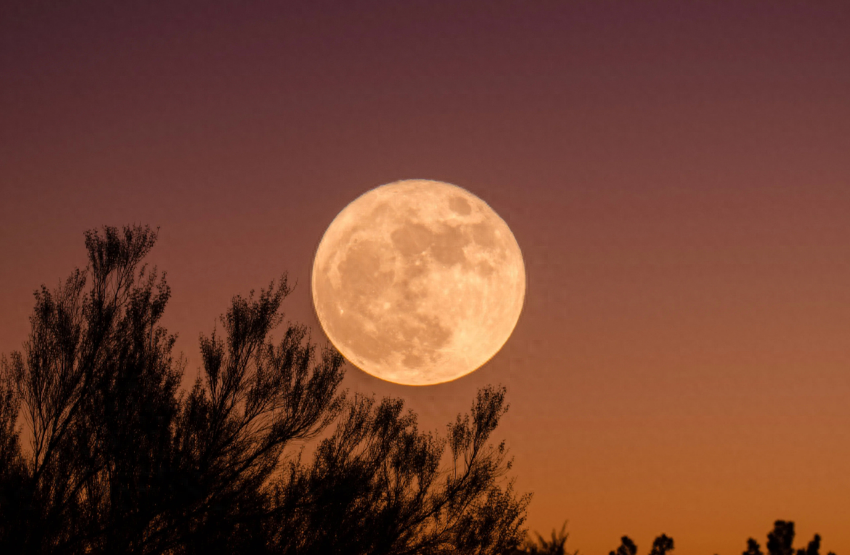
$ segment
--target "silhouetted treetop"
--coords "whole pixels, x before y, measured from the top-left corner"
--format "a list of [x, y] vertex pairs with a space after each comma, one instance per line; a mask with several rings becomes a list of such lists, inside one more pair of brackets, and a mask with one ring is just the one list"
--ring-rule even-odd
[[[674, 549], [674, 540], [663, 533], [654, 540], [650, 555], [663, 555]], [[621, 537], [621, 545], [614, 551], [609, 552], [609, 555], [636, 555], [637, 551], [637, 545], [627, 536]]]
[[743, 553], [743, 555], [763, 555], [759, 543], [755, 540], [750, 537], [747, 541], [747, 549]]
[[809, 543], [805, 549], [801, 549], [797, 550], [797, 555], [818, 555], [820, 547], [821, 539], [820, 535], [816, 534], [813, 538]]
[[794, 550], [792, 545], [795, 534], [794, 523], [779, 520], [775, 522], [774, 529], [768, 534], [767, 549], [769, 555], [794, 555]]
[[623, 536], [621, 539], [621, 545], [614, 551], [609, 552], [609, 555], [636, 555], [637, 551], [637, 547], [633, 541], [627, 536]]
[[[768, 533], [767, 547], [769, 555], [795, 555], [795, 551], [793, 548], [793, 542], [795, 534], [794, 522], [788, 521], [779, 520], [775, 521], [773, 530]], [[819, 555], [821, 537], [816, 533], [813, 539], [808, 543], [807, 547], [796, 550], [796, 555]], [[762, 555], [760, 546], [756, 540], [751, 538], [747, 540], [747, 549], [743, 555]], [[835, 555], [832, 551], [827, 555]]]
[[578, 555], [578, 551], [568, 554], [565, 548], [569, 535], [566, 531], [567, 524], [565, 521], [560, 531], [553, 530], [551, 534], [551, 540], [547, 540], [538, 533], [536, 536], [536, 541], [526, 540], [522, 550], [517, 550], [517, 554], [536, 555]]
[[654, 540], [650, 555], [665, 555], [668, 551], [672, 551], [674, 548], [674, 540], [663, 534]]
[[[0, 369], [0, 553], [189, 553], [384, 554], [511, 553], [522, 539], [528, 495], [517, 495], [504, 476], [511, 463], [503, 444], [491, 444], [491, 435], [507, 409], [504, 388], [480, 389], [470, 412], [449, 425], [446, 438], [418, 430], [416, 414], [404, 410], [402, 400], [347, 395], [338, 389], [344, 373], [343, 359], [332, 347], [316, 348], [303, 325], [287, 324], [276, 341], [271, 335], [284, 322], [280, 306], [290, 291], [285, 277], [257, 293], [234, 297], [217, 330], [200, 338], [202, 372], [189, 392], [178, 389], [186, 364], [172, 352], [175, 340], [159, 323], [172, 293], [162, 276], [142, 263], [156, 241], [156, 232], [142, 226], [86, 232], [85, 240], [89, 263], [52, 291], [44, 287], [36, 292], [30, 334], [22, 350], [3, 359]], [[28, 450], [20, 447], [19, 414], [30, 432]], [[303, 446], [327, 429], [326, 437], [310, 452]]]

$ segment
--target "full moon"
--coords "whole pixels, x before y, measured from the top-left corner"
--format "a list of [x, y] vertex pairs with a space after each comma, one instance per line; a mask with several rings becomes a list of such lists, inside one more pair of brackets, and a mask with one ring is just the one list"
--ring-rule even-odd
[[518, 321], [525, 295], [525, 272], [521, 251], [509, 227], [484, 201], [462, 188], [446, 183], [427, 180], [404, 180], [377, 187], [358, 197], [339, 213], [325, 233], [317, 249], [312, 272], [312, 297], [319, 321], [331, 342], [349, 362], [371, 375], [397, 384], [428, 385], [454, 380], [479, 368], [497, 353], [507, 341]]

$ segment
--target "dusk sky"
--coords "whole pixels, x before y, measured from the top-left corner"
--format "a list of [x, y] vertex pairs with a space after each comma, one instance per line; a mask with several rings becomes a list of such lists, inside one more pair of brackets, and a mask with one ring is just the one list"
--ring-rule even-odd
[[350, 366], [342, 386], [354, 391], [403, 397], [424, 428], [438, 430], [468, 408], [479, 386], [504, 383], [511, 408], [494, 437], [505, 439], [513, 455], [517, 490], [534, 492], [527, 526], [546, 535], [569, 519], [570, 547], [588, 555], [608, 553], [628, 534], [644, 554], [661, 532], [674, 537], [678, 554], [738, 555], [752, 536], [762, 542], [775, 519], [795, 520], [800, 544], [821, 533], [824, 552], [850, 553], [850, 43], [850, 2], [794, 2], [518, 2], [39, 2], [6, 0], [0, 14], [0, 354], [20, 348], [28, 333], [34, 290], [43, 283], [52, 287], [86, 262], [83, 231], [105, 225], [149, 224], [161, 228], [150, 262], [166, 272], [174, 292], [164, 321], [188, 361], [184, 384], [192, 384], [199, 371], [198, 335], [210, 332], [232, 296], [263, 287], [286, 271], [297, 286], [285, 304], [287, 318], [311, 326], [313, 341], [326, 342], [310, 301], [310, 273], [318, 242], [335, 216], [353, 199], [379, 185], [407, 178], [435, 179], [464, 187], [488, 203], [510, 225], [525, 258], [527, 289], [523, 313], [505, 347], [481, 369], [451, 383], [413, 388], [381, 381]]

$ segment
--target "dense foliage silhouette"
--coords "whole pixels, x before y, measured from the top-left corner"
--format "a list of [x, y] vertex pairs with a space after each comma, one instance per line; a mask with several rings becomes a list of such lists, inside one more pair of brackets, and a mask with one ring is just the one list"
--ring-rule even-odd
[[[416, 414], [404, 410], [402, 401], [348, 394], [338, 389], [344, 373], [342, 357], [332, 348], [317, 349], [303, 326], [287, 324], [277, 343], [270, 335], [282, 322], [281, 303], [290, 291], [285, 278], [256, 294], [235, 297], [221, 320], [221, 329], [201, 337], [202, 371], [190, 392], [179, 389], [186, 363], [173, 353], [175, 338], [159, 324], [171, 293], [164, 277], [142, 263], [156, 241], [156, 232], [142, 226], [86, 232], [87, 269], [76, 271], [53, 292], [44, 287], [36, 292], [30, 335], [22, 350], [3, 358], [0, 378], [0, 553], [120, 553], [441, 554], [511, 554], [524, 537], [523, 523], [529, 496], [516, 494], [504, 473], [512, 467], [503, 444], [493, 445], [489, 439], [507, 409], [504, 388], [480, 389], [469, 413], [450, 424], [445, 438], [418, 430]], [[19, 416], [26, 424], [27, 449], [23, 445]]]

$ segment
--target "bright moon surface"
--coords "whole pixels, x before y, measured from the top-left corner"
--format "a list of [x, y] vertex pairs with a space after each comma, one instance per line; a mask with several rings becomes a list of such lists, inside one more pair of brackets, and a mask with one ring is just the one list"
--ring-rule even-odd
[[525, 272], [520, 248], [506, 223], [482, 200], [462, 188], [447, 183], [425, 180], [404, 180], [377, 187], [360, 196], [339, 213], [324, 234], [313, 262], [312, 295], [318, 318], [329, 339], [347, 360], [371, 375], [392, 382], [411, 385], [429, 385], [450, 381], [474, 371], [496, 354], [506, 342], [518, 321], [525, 295]]

